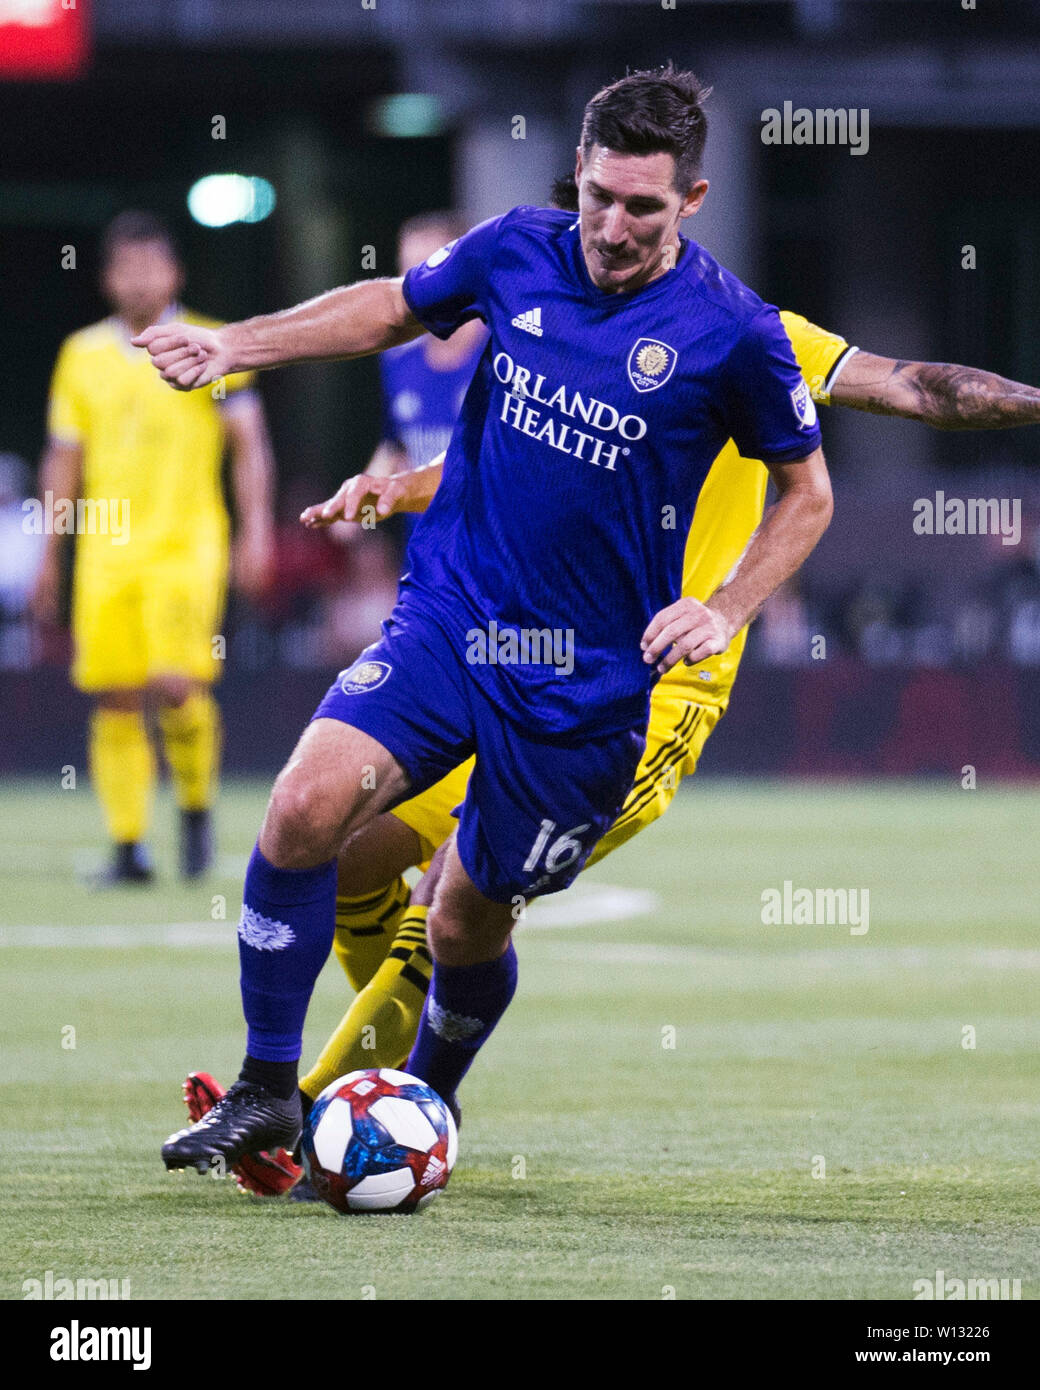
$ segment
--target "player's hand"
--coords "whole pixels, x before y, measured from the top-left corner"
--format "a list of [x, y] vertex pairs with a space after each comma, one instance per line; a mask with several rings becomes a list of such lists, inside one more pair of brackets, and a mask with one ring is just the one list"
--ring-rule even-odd
[[727, 619], [721, 613], [691, 597], [684, 596], [656, 614], [647, 628], [641, 642], [645, 663], [655, 665], [662, 675], [675, 666], [680, 659], [691, 665], [724, 651], [734, 636]]
[[404, 504], [408, 500], [411, 475], [407, 472], [386, 476], [361, 474], [344, 482], [335, 494], [327, 501], [306, 508], [301, 514], [300, 521], [309, 528], [329, 526], [338, 521], [361, 522], [383, 520], [397, 512], [409, 510]]
[[32, 617], [39, 623], [45, 625], [55, 625], [59, 619], [61, 585], [61, 574], [60, 563], [56, 556], [47, 555], [44, 559], [29, 597], [29, 610]]
[[134, 346], [145, 348], [163, 379], [176, 389], [187, 391], [211, 384], [231, 371], [230, 356], [221, 331], [181, 322], [170, 322], [150, 326], [131, 340]]
[[246, 531], [235, 540], [232, 556], [232, 580], [237, 590], [252, 600], [262, 597], [271, 584], [274, 571], [274, 546], [273, 537], [267, 533]]

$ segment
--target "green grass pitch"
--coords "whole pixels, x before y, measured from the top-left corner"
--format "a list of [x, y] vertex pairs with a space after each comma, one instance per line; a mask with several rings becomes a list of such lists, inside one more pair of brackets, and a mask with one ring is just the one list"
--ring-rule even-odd
[[[55, 784], [13, 783], [0, 796], [0, 969], [3, 973], [0, 1294], [19, 1300], [26, 1279], [125, 1278], [137, 1298], [913, 1299], [916, 1279], [1020, 1278], [1023, 1299], [1040, 1293], [1037, 1152], [1040, 948], [1035, 937], [1040, 789], [907, 786], [740, 785], [707, 781], [684, 788], [667, 818], [599, 866], [539, 925], [537, 906], [519, 932], [520, 986], [516, 1001], [466, 1081], [460, 1162], [446, 1194], [418, 1217], [339, 1217], [329, 1209], [246, 1198], [230, 1183], [164, 1173], [158, 1145], [183, 1120], [179, 1081], [193, 1067], [230, 1079], [242, 1053], [234, 937], [243, 865], [263, 809], [266, 785], [230, 784], [219, 807], [221, 860], [213, 879], [186, 888], [173, 877], [173, 820], [167, 806], [155, 830], [163, 879], [154, 890], [91, 892], [74, 877], [102, 846], [90, 790], [63, 791]], [[857, 936], [841, 925], [762, 925], [762, 890], [794, 886], [869, 889], [869, 931]], [[304, 1047], [310, 1059], [350, 997], [334, 960], [319, 981]], [[218, 895], [226, 896], [227, 920], [212, 920]]]

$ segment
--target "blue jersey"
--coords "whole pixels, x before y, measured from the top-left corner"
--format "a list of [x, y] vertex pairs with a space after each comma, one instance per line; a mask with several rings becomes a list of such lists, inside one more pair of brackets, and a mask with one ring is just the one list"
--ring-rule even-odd
[[491, 332], [450, 443], [441, 486], [413, 533], [400, 599], [401, 617], [413, 608], [432, 617], [461, 651], [488, 696], [509, 718], [552, 734], [601, 733], [644, 725], [655, 671], [641, 659], [640, 639], [652, 616], [681, 595], [683, 556], [697, 498], [713, 459], [731, 436], [744, 456], [777, 463], [807, 457], [821, 442], [815, 412], [778, 314], [694, 243], [683, 238], [676, 266], [633, 294], [599, 291], [587, 273], [574, 214], [523, 206], [480, 225], [406, 274], [404, 297], [420, 323], [441, 337], [478, 315]]
[[446, 449], [475, 369], [483, 352], [483, 342], [457, 366], [449, 370], [434, 369], [427, 362], [424, 340], [420, 339], [382, 353], [380, 360], [383, 406], [383, 439], [396, 444], [406, 452], [411, 468], [417, 468], [429, 463]]

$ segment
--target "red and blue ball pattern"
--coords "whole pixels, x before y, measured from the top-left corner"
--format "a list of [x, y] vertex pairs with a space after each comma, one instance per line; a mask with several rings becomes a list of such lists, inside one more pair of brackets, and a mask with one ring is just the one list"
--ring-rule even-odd
[[444, 1189], [457, 1157], [458, 1138], [454, 1119], [438, 1095], [421, 1080], [392, 1068], [357, 1070], [329, 1085], [316, 1099], [305, 1124], [301, 1142], [304, 1168], [317, 1194], [341, 1213], [369, 1212], [413, 1212]]

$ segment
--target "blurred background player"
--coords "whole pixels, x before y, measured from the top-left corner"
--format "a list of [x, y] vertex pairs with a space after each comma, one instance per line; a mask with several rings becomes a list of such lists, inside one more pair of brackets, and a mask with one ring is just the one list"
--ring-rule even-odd
[[[465, 393], [487, 341], [487, 329], [479, 319], [462, 325], [449, 339], [441, 340], [430, 333], [379, 356], [379, 364], [383, 404], [383, 436], [364, 472], [383, 477], [425, 465], [447, 448]], [[447, 210], [421, 214], [404, 221], [398, 235], [398, 274], [403, 275], [464, 233], [469, 225], [458, 213]], [[414, 514], [401, 514], [407, 535], [414, 523]]]
[[[102, 237], [101, 285], [112, 316], [70, 335], [61, 346], [51, 384], [46, 449], [39, 472], [42, 498], [104, 500], [124, 529], [77, 527], [72, 600], [73, 684], [93, 697], [89, 736], [89, 768], [114, 852], [103, 883], [148, 882], [154, 875], [146, 837], [157, 771], [146, 716], [154, 710], [180, 813], [180, 869], [187, 878], [203, 873], [213, 857], [210, 812], [216, 789], [221, 737], [220, 714], [211, 691], [222, 654], [215, 640], [223, 613], [228, 567], [229, 523], [222, 492], [221, 467], [225, 441], [229, 446], [238, 525], [232, 571], [235, 585], [248, 596], [259, 596], [268, 581], [272, 541], [272, 459], [262, 406], [246, 373], [189, 396], [170, 391], [157, 378], [146, 354], [130, 345], [132, 335], [151, 322], [176, 315], [198, 323], [213, 323], [176, 303], [185, 276], [168, 228], [149, 212], [126, 211], [115, 218]], [[32, 609], [42, 622], [56, 622], [60, 608], [62, 535], [50, 528], [34, 592]]]

